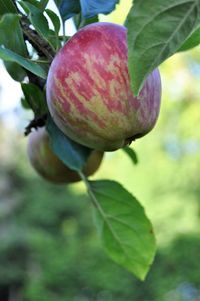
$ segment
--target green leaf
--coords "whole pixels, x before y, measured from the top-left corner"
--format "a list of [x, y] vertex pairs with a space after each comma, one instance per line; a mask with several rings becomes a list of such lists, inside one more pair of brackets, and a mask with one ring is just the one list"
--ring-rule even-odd
[[[21, 87], [25, 97], [26, 103], [30, 105], [28, 106], [32, 109], [36, 116], [43, 115], [41, 114], [47, 113], [48, 110], [47, 107], [46, 99], [44, 91], [43, 91], [37, 86], [31, 83], [25, 84], [27, 83], [21, 83]], [[24, 102], [25, 104], [25, 101]]]
[[102, 14], [107, 14], [114, 10], [116, 6], [117, 3], [119, 3], [119, 0], [89, 0], [91, 1], [85, 0], [54, 0], [59, 10], [61, 16], [64, 21], [72, 17], [77, 14], [81, 13], [82, 17], [86, 19], [91, 18], [101, 13]]
[[180, 48], [178, 51], [186, 51], [191, 49], [199, 45], [200, 43], [200, 27], [196, 29], [192, 34], [184, 43]]
[[47, 39], [48, 34], [49, 30], [48, 22], [44, 15], [43, 16], [43, 11], [42, 11], [37, 7], [25, 1], [20, 1], [19, 3], [25, 8], [29, 11], [29, 19], [31, 23], [39, 34], [46, 39]]
[[27, 75], [24, 69], [16, 63], [5, 61], [4, 64], [6, 68], [7, 71], [12, 78], [16, 81], [22, 82]]
[[98, 231], [102, 239], [103, 244], [109, 256], [117, 263], [121, 265], [140, 279], [144, 279], [154, 258], [156, 246], [151, 223], [146, 216], [143, 208], [133, 196], [118, 183], [113, 181], [104, 180], [102, 181], [90, 181], [89, 183], [90, 195], [93, 199], [95, 203], [96, 213], [96, 219]]
[[82, 17], [81, 14], [82, 13], [78, 13], [73, 16], [73, 21], [76, 28], [77, 30], [80, 26]]
[[127, 146], [121, 149], [127, 154], [134, 164], [137, 164], [138, 162], [138, 160], [136, 152], [131, 148]]
[[39, 8], [43, 11], [44, 11], [49, 1], [50, 0], [40, 0], [39, 4]]
[[47, 126], [47, 130], [49, 134], [51, 143], [51, 147], [53, 151], [63, 162], [66, 165], [71, 169], [77, 171], [81, 171], [85, 165], [87, 159], [91, 152], [91, 149], [88, 148], [78, 144], [63, 134], [53, 121], [51, 117], [48, 118]]
[[54, 0], [54, 1], [58, 8], [61, 4], [61, 2], [64, 0]]
[[200, 20], [200, 0], [149, 0], [147, 1], [135, 0], [134, 5], [130, 11], [127, 18], [126, 23], [128, 30], [128, 63], [131, 80], [131, 86], [135, 94], [138, 94], [147, 76], [161, 63], [176, 52], [196, 27]]
[[20, 18], [18, 15], [14, 14], [4, 14], [0, 21], [0, 45], [4, 45], [7, 48], [23, 56], [27, 56], [27, 51], [25, 43], [23, 38], [23, 34], [19, 22]]
[[39, 10], [44, 11], [44, 10], [46, 7], [49, 1], [50, 0], [39, 0], [41, 1], [33, 0], [26, 0], [26, 2], [31, 4], [39, 9]]
[[49, 30], [47, 18], [46, 20], [45, 16], [41, 13], [34, 13], [36, 14], [31, 14], [30, 19], [31, 23], [34, 27], [38, 33], [46, 39], [47, 39]]
[[38, 33], [46, 39], [47, 39], [49, 30], [48, 22], [44, 15], [42, 13], [38, 12], [39, 13], [31, 14], [30, 19], [31, 22], [34, 27]]
[[84, 18], [90, 18], [96, 16], [94, 15], [103, 14], [108, 14], [114, 10], [116, 6], [119, 2], [119, 0], [89, 0], [91, 1], [85, 0], [80, 0], [82, 14]]
[[[20, 24], [20, 18], [17, 14], [4, 14], [0, 21], [0, 45], [4, 45], [7, 48], [21, 55], [26, 57], [28, 54], [24, 40], [23, 35]], [[11, 62], [4, 62], [5, 66], [8, 72], [13, 79], [17, 81], [21, 81], [25, 78], [26, 74], [25, 70], [15, 63]]]
[[60, 28], [60, 20], [58, 16], [53, 11], [49, 9], [46, 9], [45, 11], [51, 20], [53, 24], [54, 28], [54, 29], [57, 34], [58, 35]]
[[22, 97], [21, 100], [21, 104], [24, 109], [32, 109], [26, 98]]
[[77, 14], [73, 17], [73, 19], [74, 23], [77, 29], [79, 29], [87, 25], [94, 23], [99, 22], [99, 20], [98, 15], [90, 18], [86, 19], [81, 16], [81, 13]]
[[99, 22], [99, 20], [98, 16], [95, 16], [87, 19], [83, 19], [81, 22], [79, 28], [80, 26], [80, 28], [93, 23]]
[[41, 66], [40, 66], [35, 62], [27, 59], [23, 57], [8, 49], [4, 48], [1, 45], [0, 47], [0, 58], [5, 61], [13, 62], [17, 63], [21, 66], [30, 71], [36, 75], [40, 77], [45, 79], [47, 78], [47, 74]]
[[[27, 11], [28, 11], [28, 14], [29, 20], [33, 26], [40, 36], [44, 38], [51, 46], [54, 50], [57, 50], [59, 48], [60, 44], [60, 42], [58, 38], [58, 34], [56, 32], [53, 36], [53, 39], [52, 36], [52, 30], [49, 29], [49, 25], [47, 20], [44, 14], [43, 10], [32, 4], [25, 1], [20, 1], [21, 6]], [[54, 24], [56, 21], [56, 30], [58, 27], [58, 21], [59, 20], [55, 21], [56, 15], [54, 15]]]
[[12, 0], [0, 0], [0, 16], [7, 13], [17, 13], [17, 10]]
[[54, 32], [53, 30], [49, 30], [48, 36], [48, 40], [49, 42], [52, 46], [56, 52], [57, 52], [59, 48], [61, 48], [62, 45], [60, 40], [59, 39], [60, 24], [60, 20], [59, 18], [52, 10], [46, 9], [45, 11], [49, 17], [54, 27]]
[[55, 32], [53, 30], [49, 30], [48, 37], [48, 41], [50, 45], [51, 43], [51, 47], [57, 52], [62, 46], [61, 42], [59, 38]]
[[79, 0], [54, 0], [54, 1], [57, 6], [61, 16], [62, 20], [64, 21], [70, 18], [76, 14], [80, 13], [81, 9], [80, 2]]

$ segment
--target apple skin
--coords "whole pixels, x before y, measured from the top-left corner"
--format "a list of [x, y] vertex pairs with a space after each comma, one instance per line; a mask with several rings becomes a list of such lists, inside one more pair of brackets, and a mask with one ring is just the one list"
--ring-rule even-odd
[[[45, 128], [39, 128], [39, 129], [29, 134], [27, 150], [29, 159], [31, 164], [38, 173], [45, 179], [51, 182], [59, 184], [70, 183], [76, 182], [81, 180], [78, 174], [67, 167], [52, 151], [50, 147], [50, 142], [48, 134]], [[99, 167], [103, 158], [103, 152], [93, 150], [90, 155], [82, 172], [87, 176], [92, 175]]]
[[135, 139], [143, 136], [152, 130], [159, 115], [161, 95], [161, 83], [159, 71], [156, 69], [148, 76], [138, 97], [134, 97], [130, 87], [130, 79], [128, 71], [128, 64], [127, 31], [125, 27], [115, 24], [102, 22], [89, 25], [78, 31], [63, 47], [57, 54], [52, 63], [48, 74], [47, 85], [47, 99], [49, 110], [54, 121], [61, 130], [74, 141], [94, 149], [105, 151], [113, 151], [131, 143]]

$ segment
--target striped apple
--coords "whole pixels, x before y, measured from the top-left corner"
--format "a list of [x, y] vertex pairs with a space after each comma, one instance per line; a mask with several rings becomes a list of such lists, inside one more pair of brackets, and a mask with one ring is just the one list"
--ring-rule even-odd
[[141, 91], [138, 97], [134, 97], [130, 87], [130, 81], [127, 62], [127, 31], [125, 27], [110, 23], [93, 23], [78, 31], [64, 46], [57, 54], [52, 63], [49, 72], [47, 82], [47, 99], [49, 110], [57, 126], [68, 136], [75, 141], [91, 148], [104, 151], [112, 151], [121, 148], [137, 138], [141, 137], [151, 131], [155, 124], [159, 114], [161, 94], [161, 83], [158, 69], [154, 70], [147, 78]]

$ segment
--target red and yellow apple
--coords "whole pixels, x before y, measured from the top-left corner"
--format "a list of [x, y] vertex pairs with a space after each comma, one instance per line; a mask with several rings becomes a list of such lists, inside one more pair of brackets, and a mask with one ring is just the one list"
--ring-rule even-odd
[[121, 148], [137, 138], [141, 137], [151, 131], [155, 124], [159, 113], [161, 94], [161, 83], [158, 69], [154, 70], [147, 78], [141, 91], [138, 97], [134, 97], [130, 87], [130, 81], [127, 63], [127, 31], [125, 27], [110, 23], [93, 23], [78, 31], [63, 47], [57, 54], [52, 63], [49, 72], [47, 82], [47, 99], [49, 110], [53, 119], [59, 128], [68, 136], [75, 141], [91, 148], [104, 151], [112, 151]]
[[[69, 183], [76, 182], [81, 180], [78, 174], [74, 171], [68, 168], [53, 152], [50, 147], [50, 141], [49, 136], [45, 128], [40, 128], [35, 131], [30, 133], [28, 139], [28, 156], [31, 163], [34, 168], [43, 178], [54, 183]], [[103, 152], [93, 150], [89, 156], [85, 166], [82, 172], [87, 176], [92, 175], [99, 167], [101, 163], [103, 156]]]

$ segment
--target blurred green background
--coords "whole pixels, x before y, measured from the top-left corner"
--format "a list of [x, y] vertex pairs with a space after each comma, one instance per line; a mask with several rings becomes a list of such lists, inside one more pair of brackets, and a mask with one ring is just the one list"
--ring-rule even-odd
[[[154, 263], [145, 281], [141, 282], [110, 260], [104, 252], [97, 236], [92, 218], [92, 208], [82, 183], [65, 186], [58, 186], [49, 184], [39, 177], [30, 166], [26, 154], [26, 138], [22, 136], [23, 131], [22, 127], [29, 117], [18, 109], [15, 127], [9, 126], [9, 118], [5, 123], [5, 116], [0, 115], [0, 301], [131, 301], [200, 301], [200, 124], [200, 58], [199, 47], [190, 51], [175, 55], [161, 66], [163, 93], [160, 117], [155, 129], [148, 135], [132, 144], [139, 158], [139, 164], [134, 166], [126, 155], [121, 150], [111, 153], [107, 153], [100, 169], [93, 179], [109, 178], [121, 182], [128, 190], [134, 194], [143, 205], [154, 226], [158, 249]], [[110, 16], [102, 16], [101, 20], [122, 23], [131, 1], [122, 1], [120, 7]]]

